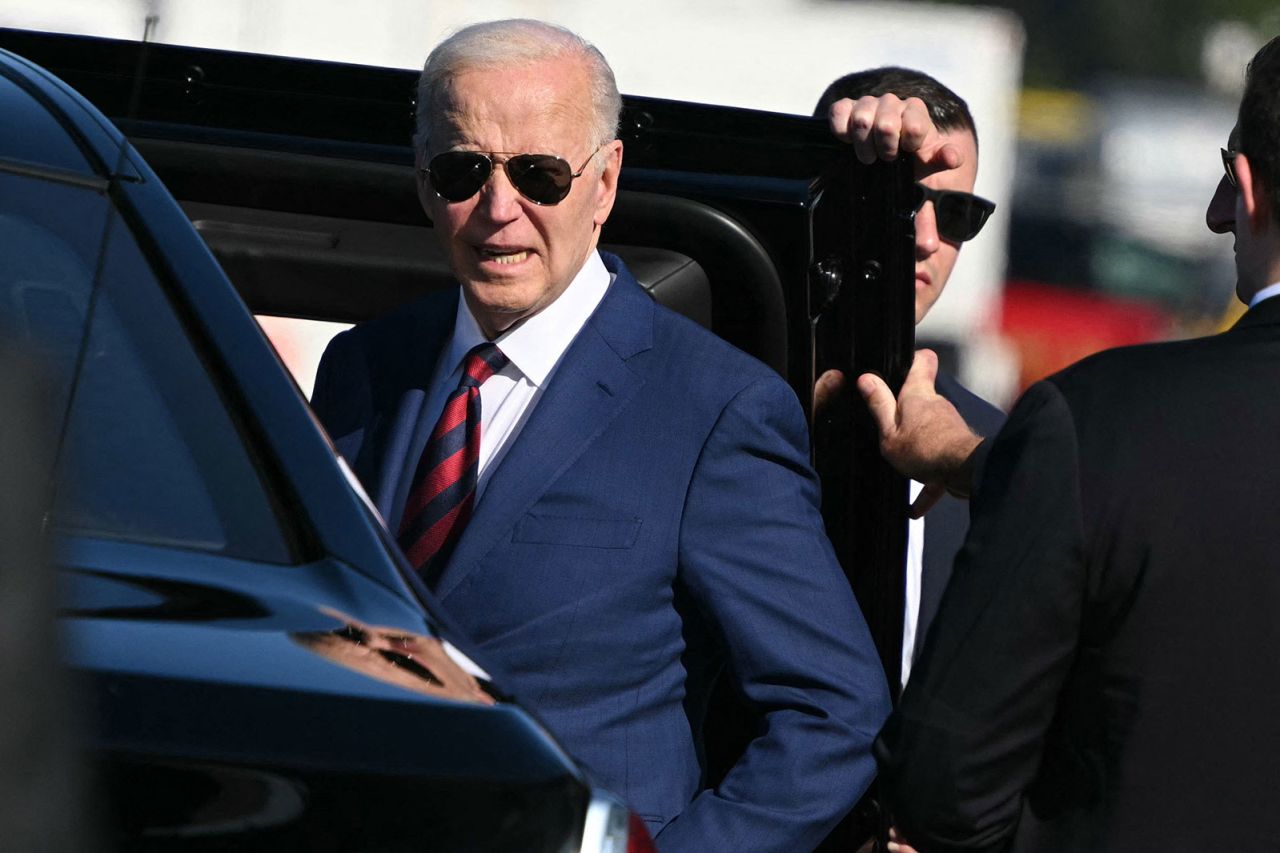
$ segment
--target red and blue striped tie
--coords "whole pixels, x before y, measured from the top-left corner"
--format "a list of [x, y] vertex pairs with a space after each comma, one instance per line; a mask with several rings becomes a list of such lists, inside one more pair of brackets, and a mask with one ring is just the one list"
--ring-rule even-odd
[[493, 374], [501, 371], [510, 361], [493, 343], [484, 343], [472, 349], [465, 358], [461, 380], [446, 401], [441, 415], [431, 434], [418, 464], [398, 534], [398, 541], [410, 562], [430, 586], [434, 587], [453, 547], [472, 514], [477, 479], [481, 434], [481, 411], [480, 386]]

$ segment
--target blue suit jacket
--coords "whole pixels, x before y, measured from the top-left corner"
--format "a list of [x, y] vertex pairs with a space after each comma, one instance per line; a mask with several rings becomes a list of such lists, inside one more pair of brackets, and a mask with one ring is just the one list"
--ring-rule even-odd
[[[810, 850], [865, 790], [876, 770], [868, 748], [889, 710], [885, 680], [868, 632], [823, 531], [803, 414], [792, 391], [774, 372], [693, 323], [653, 303], [616, 258], [603, 255], [616, 280], [569, 349], [489, 484], [443, 573], [436, 594], [486, 659], [496, 662], [508, 689], [533, 710], [598, 783], [623, 797], [645, 820], [663, 850]], [[312, 403], [386, 517], [394, 520], [435, 414], [421, 411], [437, 353], [452, 331], [456, 291], [341, 334], [325, 354]], [[761, 733], [716, 790], [704, 790], [699, 731], [710, 684], [724, 665], [766, 717]]]
[[[951, 576], [953, 564], [965, 539], [969, 525], [969, 502], [945, 494], [925, 517], [920, 601], [913, 657], [919, 653]], [[936, 379], [936, 391], [953, 404], [971, 428], [980, 435], [986, 437], [994, 436], [1004, 423], [1005, 413], [971, 392], [949, 375], [940, 373]]]

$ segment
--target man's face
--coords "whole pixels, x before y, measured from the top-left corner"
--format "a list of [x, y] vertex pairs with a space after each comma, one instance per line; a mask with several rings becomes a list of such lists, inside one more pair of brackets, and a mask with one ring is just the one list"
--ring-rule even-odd
[[[560, 204], [542, 207], [519, 194], [509, 181], [504, 167], [499, 165], [477, 194], [460, 202], [445, 202], [420, 176], [419, 193], [471, 309], [484, 332], [491, 338], [554, 301], [567, 287], [597, 244], [599, 229], [612, 209], [621, 161], [622, 142], [616, 140], [603, 146]], [[434, 120], [426, 159], [448, 150], [472, 150], [496, 155], [498, 162], [520, 153], [551, 154], [564, 158], [576, 173], [592, 154], [599, 140], [592, 139], [587, 73], [578, 60], [558, 58], [527, 65], [465, 70], [453, 78], [446, 107]]]
[[[1236, 293], [1241, 301], [1247, 303], [1256, 291], [1266, 285], [1257, 271], [1256, 242], [1247, 224], [1247, 217], [1242, 207], [1241, 195], [1238, 190], [1227, 178], [1224, 170], [1206, 211], [1206, 225], [1216, 233], [1231, 233], [1235, 236], [1233, 250], [1237, 274]], [[1227, 142], [1227, 151], [1237, 151], [1239, 146], [1238, 127], [1232, 129]], [[1239, 222], [1246, 223], [1245, 227], [1237, 228]]]
[[[944, 240], [938, 235], [933, 202], [926, 202], [915, 217], [915, 323], [920, 323], [940, 296], [950, 276], [958, 256], [960, 244]], [[975, 184], [978, 164], [976, 143], [973, 134], [965, 128], [941, 133], [943, 139], [959, 148], [964, 158], [964, 164], [957, 169], [933, 173], [918, 182], [933, 189], [972, 192]]]

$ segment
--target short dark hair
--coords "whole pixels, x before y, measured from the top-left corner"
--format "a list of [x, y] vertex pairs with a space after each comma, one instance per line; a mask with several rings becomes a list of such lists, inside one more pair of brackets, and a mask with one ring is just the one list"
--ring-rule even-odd
[[1267, 194], [1273, 221], [1280, 223], [1280, 35], [1261, 48], [1248, 65], [1244, 93], [1240, 105], [1237, 123], [1239, 151], [1247, 156], [1254, 174], [1260, 177]]
[[968, 130], [973, 136], [976, 144], [978, 136], [975, 122], [966, 102], [953, 91], [928, 74], [917, 70], [892, 66], [859, 71], [843, 76], [829, 85], [820, 98], [814, 111], [815, 117], [826, 118], [832, 104], [843, 98], [857, 99], [866, 96], [878, 96], [892, 94], [904, 99], [917, 96], [925, 103], [935, 127], [940, 131]]

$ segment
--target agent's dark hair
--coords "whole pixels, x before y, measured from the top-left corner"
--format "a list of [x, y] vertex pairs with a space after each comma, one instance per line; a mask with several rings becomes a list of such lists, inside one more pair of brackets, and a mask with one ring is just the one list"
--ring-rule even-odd
[[856, 72], [843, 76], [829, 85], [820, 98], [814, 111], [814, 116], [824, 118], [828, 115], [831, 105], [843, 98], [857, 99], [866, 96], [878, 96], [892, 94], [903, 99], [918, 97], [925, 103], [935, 127], [944, 132], [966, 129], [973, 135], [976, 145], [978, 136], [975, 122], [966, 102], [953, 91], [928, 74], [912, 69], [890, 66]]
[[1280, 223], [1280, 35], [1261, 48], [1248, 65], [1245, 88], [1238, 115], [1238, 147], [1248, 158], [1254, 174], [1259, 176], [1266, 191], [1273, 221]]

